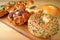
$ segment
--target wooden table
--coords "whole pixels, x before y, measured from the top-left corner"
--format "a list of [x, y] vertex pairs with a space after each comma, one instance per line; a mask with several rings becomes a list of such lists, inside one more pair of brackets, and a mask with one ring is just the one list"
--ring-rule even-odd
[[0, 40], [31, 40], [21, 34], [17, 32], [11, 28], [4, 24], [0, 22]]

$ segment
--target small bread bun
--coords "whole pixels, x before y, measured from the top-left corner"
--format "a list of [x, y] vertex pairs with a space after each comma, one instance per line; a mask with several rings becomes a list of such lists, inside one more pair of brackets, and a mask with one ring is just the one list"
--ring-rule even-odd
[[40, 10], [39, 6], [40, 8], [40, 4], [34, 4], [34, 0], [27, 0], [26, 4], [27, 2], [26, 9], [28, 12], [38, 12]]
[[35, 36], [39, 37], [48, 38], [54, 35], [58, 32], [59, 28], [59, 26], [58, 22], [57, 17], [54, 17], [48, 14], [37, 13], [32, 15], [31, 15], [28, 21], [28, 30]]
[[2, 17], [7, 14], [8, 14], [8, 11], [4, 10], [0, 10], [0, 17]]
[[10, 13], [9, 13], [8, 17], [9, 21], [13, 23], [14, 24], [21, 25], [28, 21], [29, 16], [30, 16], [29, 12], [28, 12], [25, 10], [17, 10], [15, 11], [14, 11]]
[[15, 7], [15, 5], [14, 4], [10, 4], [10, 5], [6, 7], [6, 10], [9, 12], [13, 11]]
[[54, 5], [50, 4], [45, 4], [47, 5], [44, 5], [42, 9], [43, 9], [43, 13], [46, 13], [56, 17], [57, 16], [60, 14], [60, 9]]
[[36, 4], [38, 5], [34, 4], [36, 5], [33, 5], [25, 9], [29, 12], [34, 12], [35, 13], [41, 11], [42, 13], [42, 8], [41, 10], [40, 5]]
[[17, 10], [24, 9], [25, 11], [26, 8], [25, 3], [22, 1], [18, 1], [15, 6]]

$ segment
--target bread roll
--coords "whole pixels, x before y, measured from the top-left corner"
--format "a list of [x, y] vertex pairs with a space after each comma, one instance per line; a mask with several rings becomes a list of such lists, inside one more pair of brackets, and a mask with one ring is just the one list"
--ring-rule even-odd
[[56, 17], [56, 16], [60, 15], [60, 9], [54, 5], [50, 4], [45, 4], [47, 5], [44, 5], [42, 9], [43, 9], [43, 13], [46, 13]]
[[0, 17], [2, 17], [7, 14], [8, 14], [8, 11], [4, 10], [0, 10]]
[[29, 12], [28, 12], [25, 10], [18, 10], [14, 11], [10, 13], [9, 13], [8, 17], [9, 21], [13, 23], [13, 24], [20, 25], [21, 25], [28, 21], [29, 16], [30, 16]]
[[35, 14], [31, 15], [28, 21], [28, 30], [35, 36], [39, 37], [48, 38], [54, 35], [58, 32], [59, 28], [59, 26], [57, 18], [52, 16], [48, 14], [36, 13], [38, 14]]
[[5, 9], [6, 5], [0, 5], [0, 17], [2, 17], [7, 14], [8, 14], [8, 11]]
[[25, 11], [26, 7], [26, 6], [24, 2], [22, 1], [18, 1], [15, 6], [17, 10], [24, 9]]

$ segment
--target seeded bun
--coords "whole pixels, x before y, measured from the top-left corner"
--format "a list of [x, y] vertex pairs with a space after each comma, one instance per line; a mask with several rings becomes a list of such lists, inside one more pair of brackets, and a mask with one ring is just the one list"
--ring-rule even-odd
[[35, 14], [31, 15], [28, 21], [28, 30], [35, 36], [39, 37], [48, 38], [54, 35], [58, 32], [59, 28], [59, 26], [57, 18], [52, 16], [48, 14], [44, 14], [40, 13], [41, 14]]
[[60, 9], [54, 5], [50, 4], [47, 4], [43, 6], [43, 13], [46, 13], [56, 17], [57, 16], [60, 14]]

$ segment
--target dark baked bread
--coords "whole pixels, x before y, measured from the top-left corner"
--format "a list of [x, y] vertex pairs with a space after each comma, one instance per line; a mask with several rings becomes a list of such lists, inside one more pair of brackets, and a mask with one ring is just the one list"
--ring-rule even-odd
[[16, 1], [12, 1], [8, 2], [9, 5], [14, 4], [16, 4]]
[[8, 11], [4, 8], [6, 8], [6, 5], [0, 5], [0, 17], [2, 17], [7, 14], [8, 14]]
[[39, 37], [48, 38], [54, 35], [58, 32], [59, 28], [59, 26], [57, 18], [52, 16], [48, 14], [36, 13], [38, 14], [35, 14], [31, 15], [28, 21], [28, 30], [35, 36]]
[[9, 13], [8, 18], [10, 21], [11, 22], [14, 24], [21, 25], [28, 21], [29, 16], [30, 16], [29, 12], [28, 12], [25, 10], [16, 10], [16, 11]]

